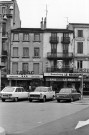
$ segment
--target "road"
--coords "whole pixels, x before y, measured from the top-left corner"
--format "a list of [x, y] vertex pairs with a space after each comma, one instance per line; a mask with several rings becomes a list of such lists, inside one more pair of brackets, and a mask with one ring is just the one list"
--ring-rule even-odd
[[[58, 103], [55, 101], [50, 101], [43, 103], [37, 102], [33, 102], [31, 103], [27, 101], [11, 102], [1, 102], [0, 100], [0, 127], [3, 127], [6, 131], [7, 135], [67, 135], [80, 135], [79, 133], [81, 133], [81, 135], [87, 135], [86, 132], [87, 130], [86, 128], [88, 125], [79, 129], [75, 130], [75, 128], [77, 124], [80, 120], [87, 120], [89, 117], [89, 105], [74, 104], [69, 102]], [[84, 128], [86, 129], [86, 131], [85, 132]], [[83, 128], [83, 132], [82, 131]]]

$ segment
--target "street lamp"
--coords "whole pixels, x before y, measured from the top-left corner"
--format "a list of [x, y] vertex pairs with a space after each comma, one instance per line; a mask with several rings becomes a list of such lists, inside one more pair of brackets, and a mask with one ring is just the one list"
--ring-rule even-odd
[[80, 79], [81, 77], [81, 99], [83, 99], [83, 72], [82, 75], [79, 76]]

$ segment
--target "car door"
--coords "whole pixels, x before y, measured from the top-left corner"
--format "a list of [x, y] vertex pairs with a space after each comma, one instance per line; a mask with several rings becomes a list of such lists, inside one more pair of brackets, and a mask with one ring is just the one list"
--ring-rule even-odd
[[20, 100], [22, 97], [22, 93], [21, 88], [16, 88], [15, 92], [15, 96], [19, 98]]
[[53, 96], [53, 92], [49, 86], [48, 90], [49, 94], [49, 95], [50, 100]]
[[78, 99], [78, 95], [76, 89], [73, 89], [74, 99], [74, 100]]
[[74, 90], [75, 89], [71, 89], [71, 94], [74, 101], [76, 97], [75, 93], [76, 94]]
[[28, 97], [28, 92], [25, 91], [24, 88], [20, 88], [22, 89], [22, 93], [23, 99], [29, 98]]
[[78, 93], [75, 89], [76, 100], [78, 100], [80, 95], [80, 93]]

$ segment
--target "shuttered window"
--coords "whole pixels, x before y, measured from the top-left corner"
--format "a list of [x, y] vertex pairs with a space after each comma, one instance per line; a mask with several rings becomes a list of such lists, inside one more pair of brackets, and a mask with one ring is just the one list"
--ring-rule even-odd
[[29, 57], [29, 48], [28, 47], [24, 47], [23, 50], [23, 57]]
[[83, 52], [83, 42], [78, 42], [77, 45], [77, 53], [82, 54]]
[[13, 47], [13, 57], [18, 57], [18, 47]]
[[18, 68], [18, 63], [17, 62], [13, 62], [12, 65], [12, 72], [13, 74], [17, 74]]
[[26, 72], [28, 71], [28, 63], [23, 63], [22, 66], [22, 70]]

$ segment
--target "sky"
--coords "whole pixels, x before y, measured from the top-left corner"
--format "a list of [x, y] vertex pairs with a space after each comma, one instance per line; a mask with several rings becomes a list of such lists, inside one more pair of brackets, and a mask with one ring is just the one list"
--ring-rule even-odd
[[18, 5], [20, 12], [21, 23], [21, 27], [28, 28], [39, 28], [40, 26], [41, 19], [46, 17], [46, 12], [47, 14], [47, 28], [66, 28], [66, 24], [67, 26], [68, 22], [70, 23], [89, 23], [89, 0], [17, 0]]

